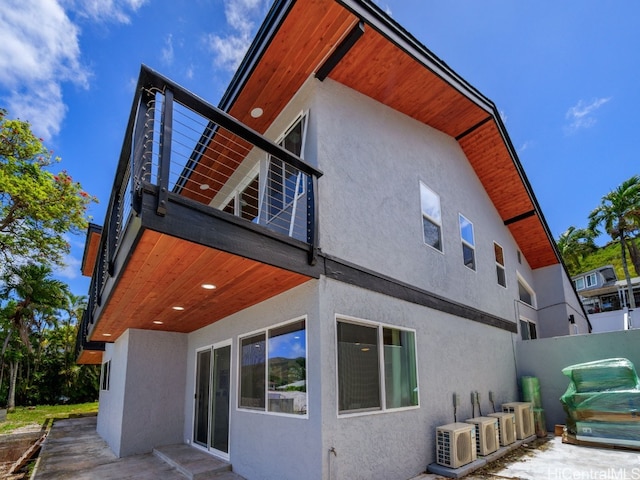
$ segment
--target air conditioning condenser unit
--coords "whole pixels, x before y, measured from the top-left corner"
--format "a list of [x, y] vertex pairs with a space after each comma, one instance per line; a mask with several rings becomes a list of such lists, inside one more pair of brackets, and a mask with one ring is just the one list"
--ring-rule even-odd
[[463, 423], [458, 422], [437, 427], [436, 430], [436, 450], [437, 464], [452, 468], [457, 468], [470, 463], [476, 460], [475, 427], [473, 424]]
[[485, 456], [498, 450], [499, 446], [499, 440], [498, 419], [496, 418], [486, 416], [482, 416], [466, 420], [466, 422], [476, 426], [476, 452], [478, 456]]
[[487, 414], [490, 417], [498, 418], [499, 441], [501, 446], [506, 446], [516, 442], [516, 429], [515, 416], [513, 413], [499, 412]]
[[502, 404], [502, 411], [506, 413], [512, 413], [515, 415], [516, 433], [517, 440], [521, 440], [527, 438], [535, 434], [535, 428], [532, 403], [528, 402], [511, 402]]

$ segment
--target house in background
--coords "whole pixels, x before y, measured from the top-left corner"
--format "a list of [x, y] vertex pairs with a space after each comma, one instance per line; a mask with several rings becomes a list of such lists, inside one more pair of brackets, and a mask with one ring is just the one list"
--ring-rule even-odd
[[[587, 313], [594, 333], [610, 331], [627, 330], [634, 327], [632, 319], [630, 322], [628, 309], [629, 301], [629, 296], [626, 279], [618, 280], [613, 265], [608, 265], [587, 271], [571, 278]], [[633, 277], [631, 280], [636, 304], [640, 306], [640, 277]]]
[[185, 443], [228, 461], [245, 479], [411, 478], [435, 460], [435, 427], [453, 421], [452, 393], [493, 391], [496, 403], [518, 400], [513, 343], [521, 339], [572, 334], [571, 315], [580, 334], [589, 332], [588, 321], [494, 104], [448, 67], [369, 0], [276, 0], [217, 109], [146, 67], [141, 71], [104, 225], [90, 230], [82, 269], [92, 276], [88, 306], [79, 333], [79, 363], [102, 363], [98, 432], [119, 457], [146, 452], [159, 445]]

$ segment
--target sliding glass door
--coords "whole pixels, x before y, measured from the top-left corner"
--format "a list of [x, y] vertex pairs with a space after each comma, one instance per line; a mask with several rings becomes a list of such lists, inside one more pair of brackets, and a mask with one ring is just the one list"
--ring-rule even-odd
[[196, 363], [196, 380], [194, 430], [193, 440], [197, 444], [224, 457], [228, 457], [229, 449], [229, 428], [231, 345], [228, 343], [216, 345], [197, 352]]

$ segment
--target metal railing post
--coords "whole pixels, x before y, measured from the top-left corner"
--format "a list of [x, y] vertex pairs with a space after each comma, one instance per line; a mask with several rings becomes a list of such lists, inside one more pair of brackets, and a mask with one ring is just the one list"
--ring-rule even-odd
[[168, 198], [168, 188], [170, 167], [173, 123], [173, 91], [167, 87], [164, 94], [164, 98], [160, 135], [160, 143], [158, 173], [158, 201], [156, 213], [163, 216], [166, 215]]

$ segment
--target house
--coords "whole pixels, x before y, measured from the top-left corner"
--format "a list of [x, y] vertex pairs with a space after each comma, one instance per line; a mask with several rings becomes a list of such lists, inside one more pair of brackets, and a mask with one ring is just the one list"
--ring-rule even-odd
[[83, 269], [92, 275], [88, 307], [79, 334], [79, 362], [103, 365], [97, 430], [119, 457], [149, 451], [157, 445], [186, 443], [231, 462], [235, 471], [248, 479], [411, 478], [435, 460], [435, 427], [453, 421], [452, 395], [480, 391], [486, 412], [489, 390], [497, 404], [518, 399], [513, 343], [525, 338], [573, 334], [571, 315], [578, 333], [588, 333], [589, 324], [495, 106], [369, 0], [276, 0], [217, 109], [149, 68], [142, 67], [104, 225], [89, 230]]
[[[626, 330], [633, 327], [629, 320], [628, 301], [629, 295], [626, 279], [618, 280], [613, 265], [608, 265], [587, 271], [572, 277], [575, 288], [579, 295], [583, 305], [587, 312], [594, 333], [609, 331]], [[640, 277], [633, 277], [631, 280], [636, 304], [640, 304]]]

